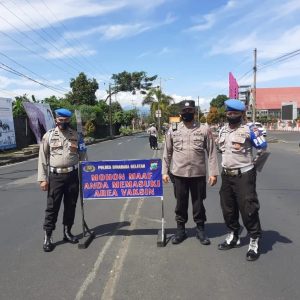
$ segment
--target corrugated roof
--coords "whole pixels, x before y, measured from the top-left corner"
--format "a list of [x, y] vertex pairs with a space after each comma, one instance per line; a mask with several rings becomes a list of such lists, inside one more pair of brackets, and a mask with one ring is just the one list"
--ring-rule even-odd
[[257, 88], [256, 91], [256, 108], [259, 109], [281, 109], [282, 102], [295, 102], [297, 103], [297, 107], [300, 108], [300, 87], [286, 87], [282, 88]]

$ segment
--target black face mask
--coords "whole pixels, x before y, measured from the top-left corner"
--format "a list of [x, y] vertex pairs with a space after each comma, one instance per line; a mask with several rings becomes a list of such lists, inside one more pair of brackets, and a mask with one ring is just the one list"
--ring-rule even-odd
[[63, 130], [66, 130], [69, 126], [69, 122], [60, 122], [62, 123], [57, 123], [58, 127]]
[[229, 124], [237, 124], [241, 122], [242, 120], [242, 116], [227, 116], [227, 120]]
[[186, 122], [190, 122], [193, 121], [194, 117], [194, 113], [192, 113], [186, 112], [188, 113], [183, 113], [181, 114], [182, 120]]

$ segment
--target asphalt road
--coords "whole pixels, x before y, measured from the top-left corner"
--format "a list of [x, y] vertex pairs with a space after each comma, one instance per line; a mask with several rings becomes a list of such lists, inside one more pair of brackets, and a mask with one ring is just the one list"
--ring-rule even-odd
[[[191, 219], [187, 225], [189, 238], [180, 245], [167, 244], [166, 248], [156, 248], [157, 231], [160, 227], [160, 200], [152, 198], [120, 200], [97, 200], [85, 203], [85, 213], [87, 224], [96, 232], [96, 238], [86, 250], [80, 250], [74, 245], [62, 242], [61, 213], [54, 236], [56, 247], [52, 253], [42, 252], [43, 233], [42, 228], [46, 198], [46, 194], [39, 190], [36, 180], [37, 159], [13, 165], [0, 167], [0, 224], [2, 231], [0, 253], [1, 276], [0, 281], [0, 299], [115, 299], [120, 300], [131, 299], [245, 299], [300, 299], [299, 283], [300, 271], [300, 209], [299, 164], [300, 160], [299, 135], [268, 132], [268, 137], [272, 140], [278, 139], [278, 143], [270, 143], [269, 149], [272, 153], [262, 172], [258, 174], [257, 189], [261, 205], [260, 215], [264, 234], [262, 241], [262, 255], [257, 262], [247, 262], [245, 258], [248, 240], [244, 229], [242, 233], [242, 247], [224, 252], [217, 250], [218, 243], [222, 242], [226, 232], [220, 208], [218, 191], [221, 184], [209, 189], [205, 203], [208, 217], [207, 230], [212, 242], [211, 246], [202, 246], [195, 237], [194, 225]], [[161, 157], [162, 152], [150, 150], [146, 136], [126, 137], [89, 146], [89, 160], [134, 159]], [[167, 232], [169, 238], [175, 231], [174, 211], [175, 203], [171, 184], [164, 186], [164, 196]], [[78, 205], [74, 233], [81, 234], [80, 209]]]

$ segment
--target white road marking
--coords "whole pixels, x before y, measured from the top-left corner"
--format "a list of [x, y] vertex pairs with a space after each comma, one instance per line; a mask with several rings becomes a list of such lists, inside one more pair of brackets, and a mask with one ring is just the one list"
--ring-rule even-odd
[[[101, 300], [113, 300], [116, 285], [118, 281], [120, 274], [121, 274], [125, 259], [127, 255], [131, 239], [131, 237], [130, 236], [126, 236], [122, 243], [120, 247], [113, 266], [101, 297]], [[127, 229], [132, 230], [134, 230], [135, 229], [139, 214], [141, 208], [144, 201], [144, 198], [140, 198], [136, 210], [134, 214], [134, 217], [129, 228]]]
[[[126, 257], [129, 246], [131, 240], [130, 237], [126, 237], [123, 241], [118, 254], [116, 258], [113, 266], [112, 271], [105, 286], [101, 299], [106, 300], [112, 299], [115, 289], [115, 287], [125, 259]], [[96, 276], [99, 271], [102, 262], [107, 251], [108, 251], [116, 236], [117, 235], [112, 234], [106, 242], [94, 264], [94, 267], [88, 275], [78, 291], [76, 295], [75, 300], [79, 300], [83, 297], [85, 292], [91, 283], [95, 280]], [[139, 213], [144, 200], [144, 198], [140, 198], [133, 219], [129, 228], [130, 231], [135, 228], [137, 221], [139, 217]], [[126, 211], [131, 199], [132, 198], [128, 198], [125, 203], [122, 209], [119, 220], [120, 223], [124, 222]], [[153, 158], [156, 157], [155, 151], [151, 157]], [[114, 230], [118, 232], [118, 229]]]
[[25, 161], [19, 162], [14, 162], [1, 166], [0, 165], [0, 169], [9, 167], [11, 165], [18, 165], [23, 164], [29, 161], [36, 160], [39, 158], [35, 157], [34, 158], [23, 160]]
[[[116, 236], [116, 235], [112, 234], [106, 242], [94, 264], [94, 266], [90, 273], [87, 276], [77, 293], [76, 296], [75, 300], [81, 300], [83, 296], [89, 285], [93, 282], [96, 277], [96, 275], [99, 271], [102, 262], [106, 253], [109, 249]], [[125, 203], [120, 214], [119, 222], [121, 223], [124, 222], [125, 216], [126, 211], [131, 199], [129, 198], [128, 198]]]
[[24, 185], [32, 183], [37, 183], [37, 173], [36, 173], [32, 175], [27, 177], [15, 180], [6, 184], [7, 185]]
[[124, 142], [119, 142], [118, 145], [120, 145]]

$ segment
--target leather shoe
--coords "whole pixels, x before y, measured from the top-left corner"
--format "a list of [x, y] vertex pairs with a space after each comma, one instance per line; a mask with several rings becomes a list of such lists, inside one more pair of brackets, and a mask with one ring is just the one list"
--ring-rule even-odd
[[185, 230], [179, 229], [181, 230], [178, 230], [174, 236], [173, 235], [171, 242], [172, 240], [172, 244], [179, 244], [184, 241], [187, 237]]
[[74, 244], [78, 243], [78, 239], [71, 233], [71, 228], [68, 226], [64, 226], [64, 236], [63, 240], [70, 243]]
[[250, 241], [248, 250], [246, 255], [246, 259], [249, 261], [254, 261], [258, 259], [260, 255], [259, 246], [259, 238], [253, 239], [254, 238], [250, 238]]
[[197, 230], [196, 234], [196, 238], [199, 239], [199, 240], [202, 245], [210, 245], [210, 243], [211, 243], [209, 239], [206, 235], [204, 230], [201, 230], [197, 229], [196, 232]]
[[43, 247], [44, 252], [49, 252], [53, 251], [55, 247], [52, 240], [52, 234], [46, 233], [45, 232], [45, 237]]
[[240, 240], [238, 235], [234, 234], [234, 232], [230, 232], [227, 236], [224, 242], [218, 245], [218, 249], [221, 250], [228, 250], [234, 248], [236, 248], [240, 246]]

